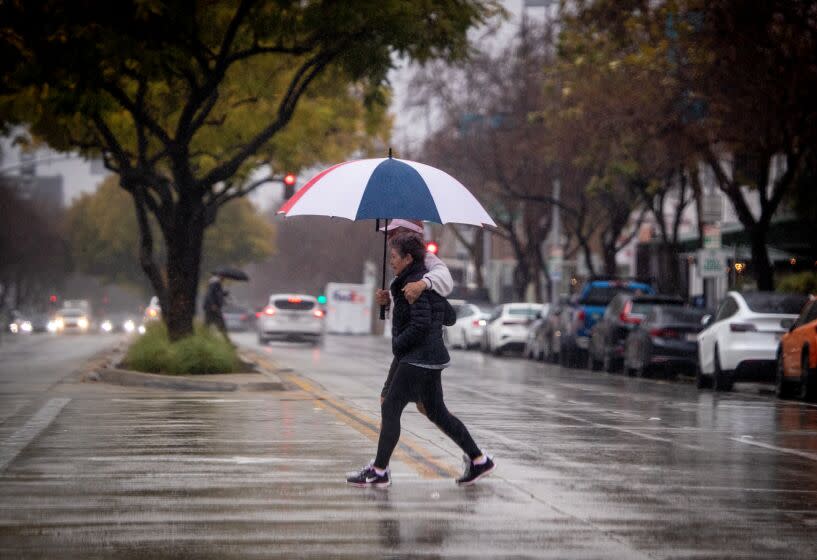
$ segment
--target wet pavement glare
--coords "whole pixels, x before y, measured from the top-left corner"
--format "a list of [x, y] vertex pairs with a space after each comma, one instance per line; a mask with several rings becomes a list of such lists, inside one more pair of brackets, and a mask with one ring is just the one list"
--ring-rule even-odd
[[778, 400], [748, 384], [725, 396], [699, 391], [689, 382], [637, 379], [456, 350], [442, 380], [448, 406], [470, 429], [478, 444], [497, 458], [497, 472], [472, 488], [457, 488], [452, 480], [461, 469], [460, 450], [410, 405], [403, 416], [403, 443], [392, 461], [393, 486], [386, 490], [361, 490], [344, 485], [344, 474], [365, 464], [375, 455], [379, 392], [390, 360], [388, 341], [377, 337], [329, 337], [321, 347], [279, 342], [260, 348], [249, 333], [233, 337], [276, 363], [289, 390], [281, 392], [187, 393], [77, 383], [71, 374], [88, 357], [111, 343], [87, 336], [71, 341], [48, 337], [0, 347], [0, 557], [379, 558], [816, 558], [817, 550], [817, 406]]

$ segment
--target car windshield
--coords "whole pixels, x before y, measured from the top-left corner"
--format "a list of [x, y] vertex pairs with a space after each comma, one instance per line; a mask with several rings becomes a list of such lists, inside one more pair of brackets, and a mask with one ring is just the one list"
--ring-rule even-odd
[[315, 303], [309, 300], [303, 300], [300, 298], [290, 298], [286, 299], [278, 299], [274, 300], [274, 306], [279, 309], [284, 310], [310, 310], [314, 307]]
[[509, 315], [519, 316], [534, 317], [539, 313], [540, 309], [538, 308], [511, 308], [507, 311]]
[[84, 315], [84, 311], [79, 309], [63, 309], [61, 312], [62, 315], [66, 317], [79, 317]]
[[765, 292], [753, 292], [743, 294], [743, 297], [751, 311], [757, 313], [782, 314], [799, 314], [803, 306], [807, 300], [807, 296], [791, 294], [781, 294]]
[[683, 324], [700, 324], [701, 320], [707, 314], [706, 310], [685, 308], [684, 307], [662, 306], [660, 314], [661, 321], [666, 323]]
[[578, 303], [582, 305], [603, 306], [607, 306], [618, 293], [634, 293], [638, 290], [625, 286], [592, 286], [588, 292]]

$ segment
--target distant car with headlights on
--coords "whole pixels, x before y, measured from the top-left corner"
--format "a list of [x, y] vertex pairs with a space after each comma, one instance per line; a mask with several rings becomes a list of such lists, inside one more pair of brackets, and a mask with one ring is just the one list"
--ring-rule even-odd
[[62, 334], [71, 333], [76, 333], [83, 334], [88, 332], [90, 327], [90, 319], [85, 309], [78, 308], [63, 308], [55, 315], [54, 322], [54, 332]]
[[133, 315], [126, 313], [111, 313], [100, 319], [99, 323], [99, 331], [103, 333], [117, 333], [122, 332], [130, 334], [134, 332], [137, 328], [137, 322]]
[[25, 316], [21, 313], [17, 311], [11, 311], [11, 319], [8, 325], [8, 330], [13, 334], [30, 334], [33, 330], [32, 322]]
[[274, 294], [270, 296], [269, 301], [257, 318], [257, 330], [259, 344], [265, 344], [271, 340], [284, 340], [307, 341], [317, 345], [322, 341], [325, 328], [324, 323], [325, 311], [321, 309], [315, 297], [302, 294]]

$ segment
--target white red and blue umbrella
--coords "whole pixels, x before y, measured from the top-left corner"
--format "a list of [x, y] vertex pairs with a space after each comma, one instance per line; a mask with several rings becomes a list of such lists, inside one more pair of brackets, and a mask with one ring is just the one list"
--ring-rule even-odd
[[495, 226], [494, 222], [476, 198], [457, 180], [440, 169], [420, 163], [388, 157], [384, 158], [357, 160], [340, 163], [318, 174], [307, 183], [279, 209], [278, 213], [286, 216], [315, 215], [346, 218], [352, 220], [378, 219], [383, 220], [396, 218], [422, 220], [443, 224], [449, 223], [468, 224], [478, 226]]
[[[494, 222], [478, 201], [460, 182], [440, 169], [416, 162], [391, 158], [391, 149], [388, 158], [356, 160], [340, 163], [318, 174], [308, 182], [277, 211], [286, 216], [328, 216], [356, 220], [376, 219], [378, 228], [380, 220], [401, 219], [422, 220], [443, 224], [449, 223], [468, 224], [478, 226], [495, 226]], [[382, 288], [385, 288], [386, 264], [386, 236], [384, 236]], [[381, 307], [380, 318], [385, 319], [385, 307]]]

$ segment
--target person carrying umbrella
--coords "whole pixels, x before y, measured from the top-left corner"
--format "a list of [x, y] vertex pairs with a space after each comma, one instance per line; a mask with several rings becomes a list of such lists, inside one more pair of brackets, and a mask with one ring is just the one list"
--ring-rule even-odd
[[209, 280], [207, 289], [203, 304], [206, 326], [214, 325], [231, 344], [233, 344], [228, 335], [222, 309], [229, 292], [223, 288], [223, 284], [230, 276], [223, 270], [216, 270]]
[[[409, 304], [413, 304], [425, 290], [433, 290], [445, 298], [453, 291], [453, 279], [447, 266], [441, 259], [427, 250], [423, 261], [427, 271], [419, 280], [408, 283], [402, 288], [402, 292]], [[416, 220], [410, 220], [396, 219], [391, 221], [385, 231], [390, 240], [401, 233], [412, 232], [423, 235], [422, 221]], [[391, 295], [389, 290], [377, 289], [375, 297], [377, 304], [391, 308]], [[381, 404], [385, 397], [398, 364], [396, 356], [391, 364], [387, 378], [381, 391]], [[426, 413], [422, 403], [418, 402], [416, 406], [419, 412], [425, 415]]]
[[492, 458], [479, 449], [465, 425], [448, 411], [444, 401], [441, 383], [441, 371], [449, 365], [450, 358], [442, 338], [442, 329], [447, 303], [443, 297], [431, 290], [423, 290], [414, 304], [410, 305], [403, 290], [408, 283], [420, 281], [427, 272], [425, 261], [426, 249], [422, 238], [412, 233], [396, 234], [390, 242], [390, 265], [396, 277], [391, 286], [394, 308], [392, 314], [392, 349], [397, 365], [381, 405], [382, 418], [376, 458], [360, 471], [347, 477], [347, 483], [357, 487], [387, 487], [391, 484], [389, 462], [400, 436], [400, 421], [403, 410], [409, 402], [422, 403], [429, 419], [465, 452], [465, 473], [455, 481], [459, 485], [469, 485], [492, 472], [495, 466]]

